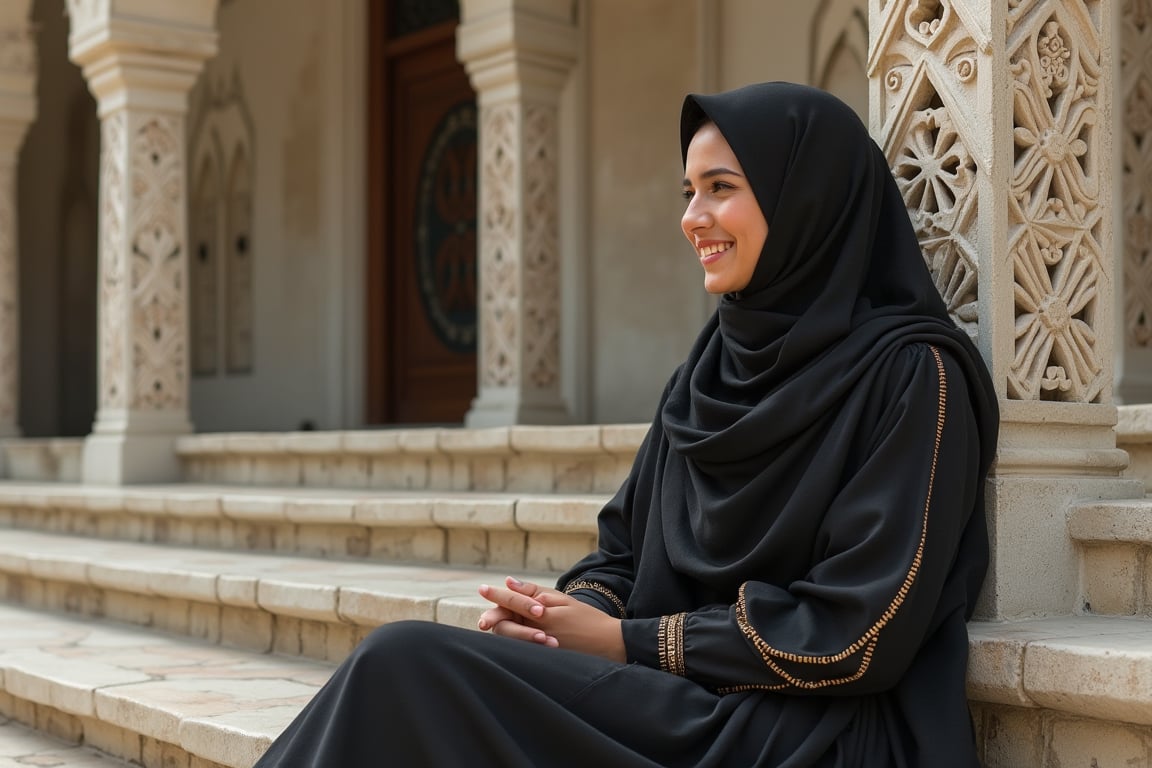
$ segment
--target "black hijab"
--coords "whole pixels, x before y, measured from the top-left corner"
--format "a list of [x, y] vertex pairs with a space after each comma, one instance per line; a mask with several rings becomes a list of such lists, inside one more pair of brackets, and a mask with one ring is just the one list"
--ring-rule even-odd
[[[722, 298], [717, 314], [697, 339], [665, 406], [662, 419], [678, 451], [708, 463], [729, 463], [756, 451], [769, 436], [801, 428], [825, 412], [858, 382], [858, 376], [892, 347], [913, 339], [946, 346], [966, 363], [991, 435], [995, 435], [995, 395], [979, 352], [951, 320], [928, 271], [907, 212], [884, 157], [855, 113], [839, 100], [815, 88], [787, 83], [763, 83], [716, 95], [690, 95], [683, 103], [680, 140], [684, 157], [695, 131], [706, 122], [715, 123], [740, 161], [770, 228], [749, 286]], [[990, 462], [995, 444], [986, 445], [984, 467]]]
[[852, 109], [822, 90], [788, 83], [764, 83], [716, 95], [690, 95], [684, 103], [681, 122], [682, 153], [702, 123], [714, 122], [738, 158], [770, 229], [749, 285], [738, 293], [726, 294], [670, 385], [658, 417], [672, 452], [665, 475], [663, 504], [683, 509], [663, 522], [673, 564], [707, 581], [725, 581], [757, 558], [758, 551], [779, 551], [776, 538], [790, 533], [773, 529], [772, 499], [803, 498], [812, 483], [836, 486], [844, 475], [826, 433], [849, 399], [862, 400], [883, 378], [886, 366], [905, 345], [921, 342], [941, 348], [962, 367], [979, 428], [981, 478], [994, 456], [998, 419], [995, 393], [982, 359], [968, 337], [951, 320], [928, 271], [905, 206], [883, 154]]

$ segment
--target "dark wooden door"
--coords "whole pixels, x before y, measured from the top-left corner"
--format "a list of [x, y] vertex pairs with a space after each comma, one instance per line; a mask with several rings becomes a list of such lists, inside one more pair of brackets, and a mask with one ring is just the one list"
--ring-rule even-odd
[[397, 23], [395, 9], [388, 3], [377, 3], [384, 16], [373, 41], [374, 94], [370, 177], [375, 188], [370, 237], [369, 335], [369, 421], [380, 423], [460, 423], [476, 393], [477, 285], [476, 224], [477, 166], [477, 111], [475, 97], [464, 69], [455, 58], [455, 20], [443, 21], [398, 35], [388, 25]]

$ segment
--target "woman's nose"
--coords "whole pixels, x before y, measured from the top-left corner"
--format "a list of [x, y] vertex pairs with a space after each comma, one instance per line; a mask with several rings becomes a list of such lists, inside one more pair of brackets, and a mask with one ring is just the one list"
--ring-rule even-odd
[[698, 197], [693, 197], [689, 202], [682, 217], [682, 223], [683, 229], [687, 232], [706, 227], [711, 223], [711, 216], [705, 205], [700, 202]]

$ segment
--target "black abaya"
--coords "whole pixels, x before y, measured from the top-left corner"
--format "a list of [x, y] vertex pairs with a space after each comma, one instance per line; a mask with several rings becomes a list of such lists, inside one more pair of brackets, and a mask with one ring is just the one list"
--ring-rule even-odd
[[568, 594], [620, 618], [629, 664], [467, 631], [414, 623], [385, 627], [366, 640], [257, 766], [321, 766], [760, 766], [973, 767], [978, 763], [965, 697], [966, 627], [988, 560], [981, 491], [996, 440], [996, 400], [981, 359], [965, 335], [953, 326], [930, 280], [898, 192], [881, 154], [850, 110], [828, 95], [799, 85], [765, 84], [714, 96], [688, 98], [681, 127], [684, 147], [703, 121], [714, 121], [739, 159], [769, 225], [769, 235], [748, 288], [726, 297], [664, 392], [658, 412], [626, 483], [599, 515], [599, 548], [559, 580]]

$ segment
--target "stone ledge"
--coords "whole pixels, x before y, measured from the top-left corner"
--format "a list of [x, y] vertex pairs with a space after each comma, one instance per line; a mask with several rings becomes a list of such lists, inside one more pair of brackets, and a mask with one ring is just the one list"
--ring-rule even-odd
[[321, 455], [364, 454], [374, 455], [393, 454], [403, 455], [436, 454], [471, 456], [481, 455], [554, 454], [634, 454], [638, 449], [648, 428], [647, 424], [623, 425], [581, 425], [562, 427], [517, 426], [475, 429], [447, 428], [277, 433], [215, 433], [183, 437], [177, 441], [177, 452], [182, 458], [295, 454]]
[[[0, 576], [29, 577], [47, 582], [67, 582], [135, 596], [262, 611], [273, 616], [366, 627], [403, 619], [420, 619], [472, 626], [482, 602], [475, 594], [479, 584], [500, 580], [502, 572], [460, 568], [339, 561], [291, 556], [219, 552], [127, 542], [114, 542], [9, 529], [0, 539]], [[555, 574], [528, 574], [549, 586], [555, 581]], [[448, 613], [442, 617], [439, 606], [447, 601]], [[152, 621], [156, 620], [154, 613], [144, 612]]]
[[67, 743], [0, 716], [0, 768], [27, 768], [31, 766], [66, 766], [70, 768], [129, 768], [129, 763], [90, 748]]
[[412, 492], [351, 491], [316, 488], [277, 488], [189, 486], [142, 486], [114, 489], [65, 484], [17, 484], [0, 482], [0, 510], [33, 509], [77, 510], [94, 513], [130, 512], [141, 516], [216, 519], [250, 522], [279, 522], [399, 527], [434, 526], [448, 528], [458, 527], [596, 534], [596, 514], [609, 497], [603, 494], [517, 494], [438, 491]]
[[1152, 623], [1149, 619], [1097, 616], [1073, 616], [1004, 623], [977, 622], [970, 624], [969, 697], [977, 702], [1045, 709], [1083, 717], [1142, 725], [1152, 725]]
[[0, 440], [0, 467], [4, 467], [4, 476], [19, 481], [46, 482], [75, 482], [80, 481], [84, 439], [55, 438], [43, 439], [11, 438]]
[[1121, 542], [1152, 547], [1152, 500], [1135, 499], [1077, 504], [1071, 507], [1068, 516], [1069, 532], [1073, 539], [1081, 544], [1096, 543], [1112, 543]]
[[0, 605], [0, 625], [20, 628], [20, 632], [7, 632], [0, 653], [0, 685], [9, 697], [51, 707], [69, 715], [94, 719], [138, 735], [178, 747], [197, 757], [232, 768], [249, 768], [331, 674], [331, 665], [228, 649], [128, 628], [119, 628]]

